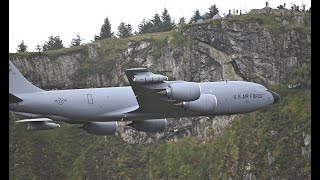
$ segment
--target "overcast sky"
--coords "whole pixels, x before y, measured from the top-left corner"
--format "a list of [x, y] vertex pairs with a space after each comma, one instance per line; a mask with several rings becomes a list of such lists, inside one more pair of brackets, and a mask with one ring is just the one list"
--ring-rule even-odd
[[[260, 9], [265, 7], [265, 0], [181, 0], [116, 0], [112, 1], [104, 0], [36, 0], [9, 0], [9, 52], [16, 52], [17, 45], [23, 40], [28, 47], [29, 52], [34, 51], [37, 44], [42, 45], [52, 35], [59, 35], [62, 40], [65, 47], [69, 47], [72, 39], [79, 33], [86, 43], [94, 39], [94, 35], [99, 35], [101, 26], [107, 16], [112, 26], [112, 31], [117, 32], [117, 28], [121, 22], [129, 23], [133, 26], [133, 31], [136, 31], [138, 26], [144, 18], [147, 20], [151, 19], [155, 13], [161, 14], [165, 7], [173, 19], [178, 22], [180, 17], [185, 17], [188, 22], [196, 9], [202, 14], [206, 12], [211, 5], [216, 4], [220, 11], [220, 15], [227, 13], [229, 9], [242, 9], [242, 12], [248, 12], [252, 9]], [[311, 0], [268, 0], [271, 7], [274, 8], [281, 4], [286, 3], [286, 7], [290, 8], [291, 2], [301, 7], [302, 1], [308, 9], [311, 5]]]

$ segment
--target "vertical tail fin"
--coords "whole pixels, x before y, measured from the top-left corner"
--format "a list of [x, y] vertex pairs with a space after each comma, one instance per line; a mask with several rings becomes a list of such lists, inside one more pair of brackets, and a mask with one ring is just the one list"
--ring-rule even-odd
[[9, 92], [13, 94], [17, 94], [26, 93], [36, 92], [43, 91], [43, 90], [35, 86], [24, 77], [9, 59]]

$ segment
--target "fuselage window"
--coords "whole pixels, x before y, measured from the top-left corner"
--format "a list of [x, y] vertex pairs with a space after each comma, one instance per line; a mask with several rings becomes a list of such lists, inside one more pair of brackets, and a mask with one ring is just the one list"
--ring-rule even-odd
[[87, 94], [88, 105], [89, 104], [93, 104], [93, 101], [92, 94]]

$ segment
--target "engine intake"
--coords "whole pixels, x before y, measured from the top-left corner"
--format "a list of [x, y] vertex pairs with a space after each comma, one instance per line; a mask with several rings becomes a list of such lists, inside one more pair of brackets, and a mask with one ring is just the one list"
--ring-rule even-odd
[[193, 101], [199, 99], [201, 92], [200, 86], [198, 83], [190, 82], [185, 82], [181, 83], [178, 83], [170, 84], [166, 90], [165, 94], [170, 98], [176, 100], [189, 101]]
[[83, 124], [84, 125], [80, 127], [78, 127], [84, 130], [88, 133], [98, 135], [113, 135], [116, 131], [118, 127], [118, 123], [116, 122], [90, 122]]
[[152, 120], [135, 121], [127, 125], [130, 126], [134, 128], [139, 131], [146, 132], [154, 132], [152, 133], [159, 132], [163, 132], [165, 129], [167, 124], [167, 120], [165, 119], [150, 119]]
[[215, 95], [207, 94], [201, 94], [200, 98], [198, 100], [189, 102], [183, 102], [183, 107], [190, 111], [196, 112], [207, 113], [213, 112], [216, 109], [217, 105], [217, 100]]

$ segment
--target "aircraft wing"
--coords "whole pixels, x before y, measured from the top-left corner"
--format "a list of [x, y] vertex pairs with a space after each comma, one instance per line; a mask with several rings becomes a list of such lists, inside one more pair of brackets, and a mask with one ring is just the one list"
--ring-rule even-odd
[[131, 69], [127, 69], [125, 72], [129, 82], [133, 90], [139, 105], [139, 109], [134, 112], [153, 112], [157, 113], [157, 112], [161, 113], [165, 112], [174, 113], [184, 112], [184, 109], [175, 105], [178, 101], [173, 101], [168, 98], [163, 96], [159, 92], [163, 90], [171, 83], [164, 80], [168, 80], [166, 76], [155, 74], [151, 72], [145, 68], [133, 68]]
[[40, 122], [53, 121], [51, 119], [47, 118], [36, 118], [32, 119], [26, 119], [15, 121], [15, 122], [19, 123], [24, 122], [22, 123], [35, 122]]

